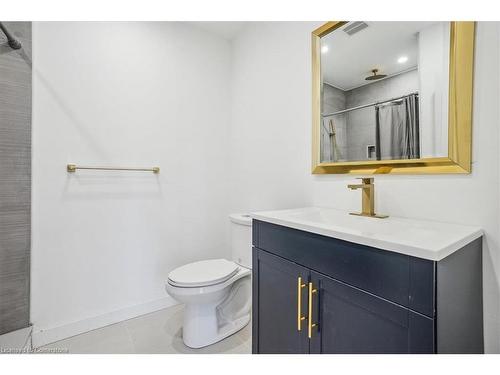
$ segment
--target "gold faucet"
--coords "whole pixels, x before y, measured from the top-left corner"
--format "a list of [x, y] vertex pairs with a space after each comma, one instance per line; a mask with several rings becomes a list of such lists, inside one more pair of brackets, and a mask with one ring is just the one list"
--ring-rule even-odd
[[362, 189], [362, 213], [349, 213], [352, 215], [363, 216], [377, 218], [387, 218], [387, 215], [379, 215], [375, 213], [374, 206], [374, 192], [375, 188], [374, 183], [374, 178], [358, 178], [362, 180], [362, 184], [349, 184], [348, 188], [352, 190]]

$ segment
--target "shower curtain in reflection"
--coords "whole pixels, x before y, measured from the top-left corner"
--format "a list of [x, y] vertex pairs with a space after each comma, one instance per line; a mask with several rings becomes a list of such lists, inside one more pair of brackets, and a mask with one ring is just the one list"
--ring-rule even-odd
[[419, 109], [418, 94], [412, 94], [402, 99], [385, 104], [375, 106], [376, 114], [376, 155], [378, 160], [391, 159], [412, 159], [420, 157], [419, 122]]

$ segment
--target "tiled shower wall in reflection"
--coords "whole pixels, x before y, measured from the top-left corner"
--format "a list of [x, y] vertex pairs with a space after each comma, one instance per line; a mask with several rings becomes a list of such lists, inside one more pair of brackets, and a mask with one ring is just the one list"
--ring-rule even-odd
[[[327, 84], [323, 85], [323, 113], [330, 113], [404, 95], [419, 91], [419, 82], [418, 71], [415, 69], [410, 71], [376, 82], [345, 91]], [[361, 109], [338, 115], [326, 117], [323, 123], [322, 132], [328, 131], [328, 122], [333, 121], [336, 134], [337, 159], [334, 161], [353, 161], [370, 159], [368, 147], [375, 147], [375, 130], [376, 126], [375, 106]], [[389, 134], [382, 133], [381, 137], [389, 137]], [[328, 161], [328, 158], [323, 157], [322, 161]], [[387, 140], [381, 144], [387, 144]], [[373, 153], [372, 158], [376, 156]]]
[[32, 79], [31, 56], [31, 22], [3, 22], [9, 30], [22, 44], [21, 50], [14, 50], [10, 48], [3, 34], [0, 30], [0, 335], [29, 325], [30, 248], [31, 173], [31, 99]]

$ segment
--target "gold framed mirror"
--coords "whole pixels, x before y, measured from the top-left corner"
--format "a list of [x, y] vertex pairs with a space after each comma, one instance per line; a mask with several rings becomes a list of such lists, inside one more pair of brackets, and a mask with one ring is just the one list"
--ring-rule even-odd
[[[475, 22], [418, 23], [404, 22], [396, 23], [335, 21], [328, 22], [312, 32], [312, 174], [432, 174], [471, 173], [473, 64]], [[402, 86], [403, 73], [407, 82], [414, 82], [406, 87], [403, 95], [394, 95], [388, 88]], [[441, 56], [428, 46], [431, 41], [436, 46], [437, 35], [441, 35]], [[406, 70], [395, 63], [405, 63], [412, 66]], [[442, 79], [441, 91], [428, 85], [436, 85]], [[434, 71], [441, 65], [445, 68], [440, 75]], [[407, 55], [396, 55], [402, 50], [409, 51]], [[439, 34], [431, 34], [431, 30], [441, 30]], [[332, 99], [328, 103], [324, 100], [329, 94]], [[437, 55], [444, 57], [436, 62]]]

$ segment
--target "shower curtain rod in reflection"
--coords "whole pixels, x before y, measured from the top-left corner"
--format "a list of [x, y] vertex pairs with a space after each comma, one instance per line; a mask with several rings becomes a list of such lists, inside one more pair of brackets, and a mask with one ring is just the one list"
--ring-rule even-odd
[[355, 110], [378, 105], [394, 101], [405, 98], [412, 95], [418, 95], [418, 92], [415, 92], [398, 97], [397, 97], [386, 100], [372, 103], [346, 109], [326, 114], [322, 114], [323, 117], [326, 117], [341, 114]]

